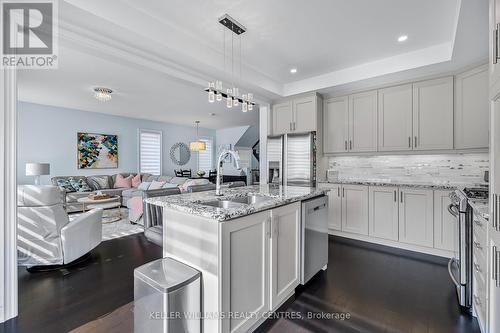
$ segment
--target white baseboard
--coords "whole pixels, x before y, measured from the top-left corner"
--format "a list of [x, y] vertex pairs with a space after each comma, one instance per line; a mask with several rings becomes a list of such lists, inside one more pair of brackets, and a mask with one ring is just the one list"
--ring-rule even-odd
[[329, 229], [329, 234], [332, 235], [363, 241], [395, 248], [417, 252], [432, 255], [446, 258], [450, 258], [453, 256], [453, 252], [450, 251], [409, 244], [373, 237], [365, 235], [356, 234], [335, 230]]

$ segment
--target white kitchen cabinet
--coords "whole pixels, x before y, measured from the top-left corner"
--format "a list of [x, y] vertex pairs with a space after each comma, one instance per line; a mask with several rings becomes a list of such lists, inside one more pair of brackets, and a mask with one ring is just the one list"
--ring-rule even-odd
[[399, 213], [399, 241], [405, 243], [429, 247], [433, 247], [433, 235], [434, 231], [433, 224], [433, 191], [420, 189], [400, 188]]
[[453, 149], [453, 88], [453, 77], [446, 77], [437, 79], [419, 82], [413, 84], [413, 150]]
[[342, 231], [347, 232], [365, 235], [368, 235], [368, 186], [358, 185], [342, 185]]
[[271, 240], [271, 260], [270, 297], [271, 310], [276, 310], [290, 295], [300, 283], [300, 243], [301, 221], [301, 202], [291, 204], [271, 210], [272, 221]]
[[488, 74], [487, 66], [482, 66], [455, 76], [455, 149], [481, 148], [487, 148], [489, 145], [489, 117]]
[[342, 198], [341, 194], [342, 190], [342, 186], [340, 184], [320, 183], [318, 185], [319, 188], [327, 188], [331, 190], [327, 193], [328, 199], [328, 228], [331, 230], [341, 230], [342, 222]]
[[282, 103], [273, 105], [273, 134], [276, 135], [284, 134], [288, 133], [292, 131], [292, 124], [293, 120], [292, 109], [292, 104], [293, 103], [289, 102]]
[[321, 99], [315, 94], [313, 95], [297, 98], [281, 103], [273, 105], [273, 135], [280, 135], [290, 133], [302, 133], [306, 132], [317, 131], [318, 121], [318, 105]]
[[317, 105], [316, 96], [309, 96], [302, 98], [296, 99], [292, 101], [293, 111], [293, 123], [292, 127], [294, 132], [309, 132], [317, 130]]
[[222, 312], [227, 313], [254, 313], [256, 316], [238, 317], [228, 317], [222, 321], [222, 332], [246, 332], [260, 319], [258, 315], [270, 310], [269, 299], [269, 261], [270, 255], [269, 244], [270, 216], [268, 211], [236, 219], [227, 223], [223, 223], [221, 228], [222, 252], [222, 281], [221, 285], [222, 301]]
[[350, 152], [364, 152], [377, 151], [377, 91], [370, 91], [349, 96], [349, 138], [348, 147]]
[[398, 187], [374, 186], [369, 186], [369, 236], [397, 241], [399, 236], [398, 231], [399, 226], [398, 223]]
[[348, 127], [349, 107], [348, 96], [341, 97], [329, 99], [324, 102], [323, 115], [323, 123], [324, 127], [323, 136], [323, 147], [324, 153], [333, 153], [348, 152]]
[[412, 142], [413, 138], [412, 113], [413, 107], [412, 100], [413, 96], [411, 84], [407, 84], [378, 90], [378, 151], [397, 151], [412, 150], [413, 143]]
[[496, 239], [490, 239], [488, 250], [491, 251], [490, 254], [489, 267], [488, 271], [489, 289], [487, 292], [488, 297], [487, 308], [485, 310], [488, 321], [489, 332], [500, 332], [500, 316], [498, 315], [500, 312], [500, 275], [494, 272], [498, 272], [500, 263], [500, 242]]
[[451, 203], [451, 200], [449, 196], [450, 191], [436, 190], [434, 192], [434, 248], [451, 251], [455, 251], [455, 238], [458, 234], [457, 226], [457, 219], [448, 211], [448, 207]]

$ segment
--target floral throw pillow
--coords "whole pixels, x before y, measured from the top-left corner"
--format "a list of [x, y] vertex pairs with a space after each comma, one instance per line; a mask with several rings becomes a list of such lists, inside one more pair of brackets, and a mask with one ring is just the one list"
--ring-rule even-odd
[[57, 181], [57, 185], [62, 191], [67, 192], [75, 192], [75, 190], [68, 179], [58, 179]]
[[74, 191], [81, 192], [89, 192], [93, 190], [89, 186], [84, 179], [78, 179], [70, 178], [69, 181], [74, 190]]

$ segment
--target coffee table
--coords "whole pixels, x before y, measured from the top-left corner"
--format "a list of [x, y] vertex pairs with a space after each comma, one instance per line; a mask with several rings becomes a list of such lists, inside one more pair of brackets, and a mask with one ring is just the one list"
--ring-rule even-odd
[[88, 197], [79, 198], [77, 201], [83, 205], [82, 209], [84, 213], [87, 210], [99, 208], [109, 212], [109, 213], [103, 216], [102, 223], [109, 223], [116, 222], [122, 219], [121, 208], [120, 196], [119, 195], [104, 199], [99, 199], [95, 200]]

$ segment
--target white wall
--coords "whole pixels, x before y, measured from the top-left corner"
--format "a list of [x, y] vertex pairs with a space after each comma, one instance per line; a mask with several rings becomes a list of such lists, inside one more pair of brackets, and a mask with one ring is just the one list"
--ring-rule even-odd
[[[187, 143], [196, 138], [196, 127], [183, 126], [165, 123], [64, 108], [21, 102], [18, 105], [18, 155], [17, 178], [19, 184], [33, 183], [33, 177], [25, 177], [25, 163], [30, 162], [46, 162], [51, 164], [51, 176], [105, 174], [113, 174], [119, 172], [136, 172], [138, 168], [138, 129], [148, 129], [161, 130], [163, 134], [163, 174], [173, 175], [173, 168], [179, 168], [170, 160], [170, 147], [177, 142], [183, 142]], [[77, 153], [76, 148], [77, 132], [84, 132], [114, 134], [118, 135], [119, 157], [119, 164], [118, 169], [77, 170]], [[182, 167], [184, 169], [191, 168], [194, 172], [197, 168], [197, 153], [192, 153], [190, 162]], [[211, 137], [215, 140], [215, 130], [200, 128], [199, 135], [205, 137]], [[48, 184], [50, 177], [44, 177], [41, 182]]]

